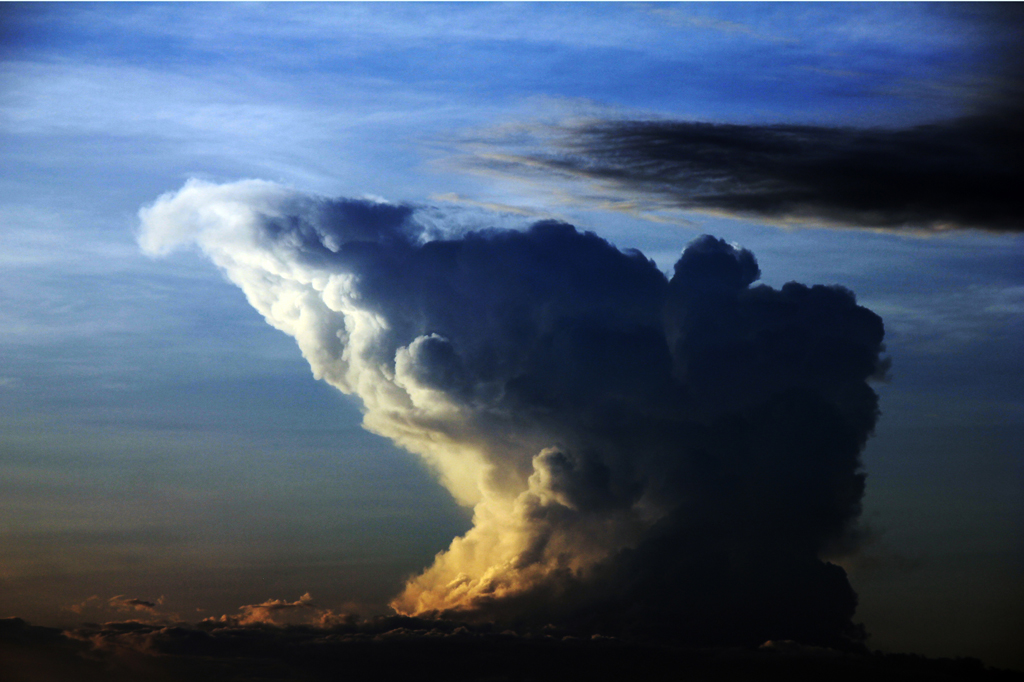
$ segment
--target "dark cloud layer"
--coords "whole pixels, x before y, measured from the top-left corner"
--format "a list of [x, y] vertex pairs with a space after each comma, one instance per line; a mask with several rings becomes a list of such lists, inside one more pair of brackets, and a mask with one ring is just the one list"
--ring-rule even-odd
[[977, 228], [995, 231], [1024, 230], [1024, 203], [1019, 189], [1024, 183], [1024, 108], [1016, 106], [950, 121], [895, 130], [801, 125], [745, 125], [679, 121], [608, 121], [564, 129], [559, 134], [565, 153], [546, 151], [474, 161], [510, 173], [536, 173], [539, 169], [604, 181], [620, 192], [651, 196], [664, 205], [687, 210], [703, 210], [771, 220], [802, 220], [857, 227], [936, 229]]
[[[542, 252], [562, 254], [564, 272], [590, 242], [601, 257], [586, 261], [594, 268], [571, 278], [578, 290], [552, 289], [530, 300], [546, 303], [549, 296], [571, 305], [606, 289], [595, 298], [611, 305], [597, 313], [566, 304], [548, 331], [512, 340], [519, 351], [515, 375], [505, 382], [506, 400], [515, 412], [547, 424], [563, 446], [533, 464], [550, 475], [550, 490], [562, 497], [563, 505], [536, 504], [528, 513], [536, 523], [536, 544], [549, 542], [548, 527], [634, 508], [640, 499], [667, 514], [638, 541], [581, 576], [566, 574], [509, 600], [479, 600], [474, 607], [481, 615], [523, 622], [572, 622], [587, 631], [678, 638], [693, 642], [754, 644], [773, 636], [831, 645], [861, 637], [851, 620], [857, 600], [842, 570], [817, 558], [826, 546], [852, 530], [865, 484], [858, 457], [878, 414], [877, 397], [864, 381], [881, 372], [882, 322], [842, 288], [788, 284], [780, 291], [752, 284], [760, 274], [752, 254], [706, 236], [688, 246], [668, 282], [639, 257], [622, 254], [567, 226], [543, 224], [526, 233], [503, 235], [486, 260], [514, 251], [505, 241], [543, 244]], [[484, 370], [468, 357], [459, 374], [477, 376]], [[449, 327], [444, 332], [456, 345], [468, 334]], [[517, 558], [524, 565], [541, 553], [536, 549]], [[519, 263], [518, 270], [544, 273], [546, 269]]]
[[553, 628], [529, 632], [498, 631], [495, 627], [398, 617], [351, 622], [326, 628], [253, 626], [247, 627], [158, 626], [132, 622], [87, 626], [64, 632], [32, 626], [19, 619], [0, 619], [0, 670], [9, 682], [60, 680], [64, 682], [137, 682], [288, 680], [294, 682], [347, 679], [476, 681], [480, 680], [658, 680], [701, 679], [772, 680], [816, 679], [883, 680], [1022, 680], [1020, 674], [987, 670], [975, 659], [931, 660], [916, 656], [847, 654], [783, 641], [749, 649], [680, 649], [612, 640], [572, 638]]
[[[597, 180], [626, 203], [645, 196], [657, 207], [719, 212], [756, 219], [805, 222], [865, 228], [936, 230], [968, 228], [1010, 233], [1024, 230], [1024, 205], [1019, 188], [1024, 184], [1024, 59], [1019, 48], [1024, 37], [1024, 11], [1019, 3], [972, 3], [933, 8], [949, 16], [952, 23], [985, 37], [987, 65], [980, 72], [965, 64], [962, 72], [942, 88], [960, 91], [967, 116], [903, 128], [773, 124], [731, 124], [670, 120], [608, 120], [547, 129], [530, 149], [477, 157], [470, 163], [517, 175], [552, 173]], [[496, 152], [492, 140], [483, 144]]]
[[[770, 124], [727, 124], [672, 120], [608, 120], [535, 129], [535, 139], [521, 131], [505, 145], [492, 139], [476, 140], [488, 152], [474, 157], [469, 164], [512, 175], [556, 175], [597, 180], [624, 208], [644, 197], [652, 207], [719, 212], [735, 216], [776, 221], [794, 221], [864, 228], [936, 230], [969, 228], [1000, 232], [1024, 231], [1024, 202], [1019, 188], [1024, 184], [1024, 59], [1019, 48], [1024, 37], [1024, 11], [1019, 3], [971, 3], [932, 8], [969, 33], [985, 36], [985, 67], [967, 65], [947, 83], [939, 84], [946, 91], [960, 91], [966, 116], [911, 127], [860, 128], [845, 126]], [[580, 199], [593, 199], [591, 187]]]
[[864, 636], [853, 620], [857, 600], [843, 570], [820, 557], [855, 536], [865, 477], [858, 457], [878, 417], [878, 399], [867, 381], [884, 373], [882, 320], [841, 287], [788, 284], [778, 290], [756, 284], [760, 270], [751, 252], [707, 235], [688, 245], [669, 278], [638, 251], [622, 252], [605, 240], [563, 223], [544, 221], [523, 230], [489, 230], [425, 237], [412, 208], [302, 196], [271, 184], [250, 182], [219, 186], [192, 183], [144, 212], [144, 244], [157, 251], [178, 240], [194, 238], [273, 324], [295, 336], [317, 375], [364, 400], [366, 425], [425, 458], [457, 498], [474, 508], [474, 525], [391, 603], [400, 613], [532, 628], [553, 622], [576, 633], [707, 644], [756, 645], [769, 639], [793, 639], [816, 645], [856, 648]]

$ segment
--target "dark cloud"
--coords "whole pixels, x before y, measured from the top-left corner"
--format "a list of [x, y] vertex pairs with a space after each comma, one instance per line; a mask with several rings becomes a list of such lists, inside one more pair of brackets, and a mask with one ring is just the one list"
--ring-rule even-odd
[[[578, 633], [697, 643], [757, 645], [771, 638], [835, 647], [856, 647], [864, 635], [853, 622], [857, 599], [842, 569], [819, 558], [828, 548], [854, 542], [865, 478], [858, 458], [878, 416], [878, 400], [867, 381], [884, 373], [882, 320], [841, 287], [788, 284], [777, 290], [756, 283], [760, 273], [753, 253], [706, 235], [686, 247], [670, 279], [638, 251], [622, 252], [598, 236], [549, 220], [520, 231], [488, 229], [440, 236], [425, 234], [411, 209], [307, 197], [264, 182], [215, 186], [193, 183], [144, 211], [143, 243], [155, 252], [192, 237], [271, 322], [296, 338], [316, 375], [363, 399], [366, 426], [425, 458], [456, 498], [474, 508], [474, 525], [391, 603], [399, 613], [534, 628], [552, 622]], [[307, 611], [309, 599], [250, 606], [235, 623], [267, 622], [284, 610]]]
[[121, 595], [111, 597], [108, 601], [109, 607], [119, 611], [142, 611], [152, 613], [156, 612], [158, 604], [163, 603], [163, 597], [156, 602], [149, 601], [138, 598], [128, 598]]
[[761, 680], [826, 679], [902, 680], [916, 678], [935, 680], [1021, 680], [1020, 674], [987, 670], [975, 659], [931, 660], [916, 656], [852, 654], [776, 640], [754, 648], [679, 648], [627, 642], [609, 638], [577, 638], [551, 627], [515, 632], [488, 625], [393, 617], [352, 621], [326, 628], [251, 626], [247, 627], [159, 626], [130, 622], [85, 626], [65, 632], [32, 626], [19, 619], [0, 619], [0, 663], [5, 681], [36, 682], [43, 680], [204, 682], [208, 680], [307, 682], [352, 677], [392, 680], [607, 680], [640, 679], [646, 680], [711, 679]]
[[1024, 183], [1024, 107], [1014, 106], [950, 121], [895, 130], [801, 125], [747, 125], [678, 121], [607, 121], [563, 129], [558, 136], [564, 151], [544, 151], [472, 161], [513, 174], [549, 172], [598, 180], [627, 195], [647, 195], [660, 205], [687, 210], [712, 211], [753, 218], [815, 222], [856, 227], [936, 229], [975, 228], [996, 231], [1024, 230], [1024, 206], [1019, 189]]
[[[628, 323], [607, 312], [595, 317], [564, 312], [548, 332], [517, 346], [528, 353], [504, 387], [512, 411], [547, 424], [563, 445], [534, 457], [531, 486], [537, 493], [528, 514], [535, 525], [534, 545], [517, 558], [522, 564], [542, 555], [552, 526], [585, 528], [587, 520], [635, 509], [640, 501], [666, 514], [632, 545], [581, 574], [569, 571], [511, 599], [481, 599], [472, 607], [485, 617], [511, 618], [514, 622], [573, 622], [586, 631], [752, 644], [772, 637], [835, 645], [862, 637], [852, 621], [857, 599], [842, 570], [817, 558], [825, 546], [848, 534], [859, 512], [865, 482], [858, 457], [878, 415], [877, 397], [865, 381], [884, 369], [879, 360], [883, 330], [880, 318], [856, 304], [852, 293], [842, 288], [788, 284], [780, 291], [751, 284], [759, 275], [752, 253], [704, 236], [687, 247], [670, 281], [654, 279], [648, 289], [633, 281], [634, 303], [614, 305], [615, 311], [651, 309]], [[611, 252], [588, 284], [605, 276], [621, 292], [630, 256]]]
[[936, 7], [932, 10], [985, 46], [980, 55], [984, 65], [963, 64], [940, 82], [904, 82], [904, 97], [932, 97], [936, 92], [957, 93], [964, 116], [921, 125], [873, 127], [822, 125], [716, 123], [688, 120], [589, 120], [573, 124], [508, 128], [469, 140], [474, 150], [465, 162], [472, 168], [545, 182], [557, 177], [595, 181], [575, 193], [580, 202], [656, 216], [664, 209], [703, 211], [756, 219], [865, 228], [930, 230], [973, 229], [1013, 233], [1024, 229], [1024, 206], [1019, 189], [1024, 183], [1024, 58], [1019, 47], [1024, 41], [1024, 10], [1019, 3], [962, 3]]

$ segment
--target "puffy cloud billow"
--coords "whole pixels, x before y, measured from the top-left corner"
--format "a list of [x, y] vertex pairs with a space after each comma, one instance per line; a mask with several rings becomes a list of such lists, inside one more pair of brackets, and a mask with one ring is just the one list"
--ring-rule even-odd
[[391, 604], [399, 614], [532, 625], [554, 622], [583, 631], [712, 642], [759, 643], [771, 637], [832, 645], [859, 635], [851, 621], [857, 601], [842, 569], [820, 559], [824, 551], [854, 535], [864, 484], [859, 455], [878, 415], [877, 397], [866, 381], [884, 371], [882, 321], [841, 287], [788, 284], [780, 290], [754, 285], [760, 274], [752, 253], [706, 235], [687, 246], [670, 279], [638, 251], [622, 252], [601, 238], [549, 220], [522, 230], [439, 231], [434, 220], [421, 222], [414, 207], [367, 200], [325, 199], [257, 180], [218, 185], [193, 181], [141, 211], [143, 250], [159, 255], [194, 242], [227, 275], [271, 325], [294, 337], [315, 376], [362, 400], [365, 427], [423, 458], [459, 503], [473, 508], [473, 527], [408, 583]]

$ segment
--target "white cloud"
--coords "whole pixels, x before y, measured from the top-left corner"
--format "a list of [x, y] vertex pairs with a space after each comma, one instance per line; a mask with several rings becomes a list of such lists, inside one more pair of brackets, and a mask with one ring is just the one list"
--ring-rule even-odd
[[[161, 255], [194, 243], [243, 291], [251, 304], [276, 328], [294, 337], [316, 377], [362, 400], [366, 428], [423, 457], [458, 502], [474, 508], [474, 528], [453, 543], [428, 572], [414, 582], [394, 604], [400, 611], [411, 612], [457, 607], [483, 596], [523, 591], [556, 570], [580, 568], [621, 546], [635, 530], [636, 519], [629, 509], [589, 522], [583, 514], [578, 521], [539, 529], [534, 520], [538, 507], [557, 508], [572, 514], [538, 452], [553, 444], [547, 428], [501, 409], [498, 394], [488, 397], [489, 386], [475, 386], [475, 398], [458, 398], [451, 387], [439, 388], [432, 372], [445, 370], [436, 358], [450, 352], [445, 337], [430, 332], [394, 346], [394, 321], [362, 294], [359, 269], [350, 272], [314, 255], [317, 244], [330, 249], [330, 236], [322, 233], [305, 242], [290, 235], [318, 230], [317, 211], [322, 200], [265, 181], [249, 180], [219, 185], [191, 180], [178, 192], [166, 194], [140, 212], [140, 245], [148, 254]], [[544, 533], [549, 551], [543, 551], [527, 565], [520, 565], [539, 531]], [[286, 235], [276, 235], [274, 224], [289, 225]]]

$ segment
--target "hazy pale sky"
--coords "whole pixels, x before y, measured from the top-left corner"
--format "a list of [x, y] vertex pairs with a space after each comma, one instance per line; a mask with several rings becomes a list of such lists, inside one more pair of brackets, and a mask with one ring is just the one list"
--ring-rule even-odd
[[[147, 615], [113, 596], [153, 601], [160, 617], [198, 620], [271, 599], [296, 600], [307, 592], [325, 608], [383, 612], [405, 583], [471, 527], [470, 516], [419, 458], [362, 428], [364, 402], [315, 379], [294, 340], [268, 325], [239, 289], [196, 247], [156, 258], [143, 252], [139, 211], [196, 179], [213, 187], [258, 178], [300, 195], [380, 200], [414, 206], [420, 224], [448, 235], [486, 227], [520, 229], [549, 217], [648, 255], [668, 275], [685, 245], [705, 232], [748, 249], [757, 257], [763, 284], [841, 284], [884, 320], [889, 379], [874, 383], [882, 414], [864, 452], [863, 542], [858, 552], [834, 559], [847, 570], [872, 649], [976, 658], [1024, 670], [1017, 644], [1024, 638], [1024, 247], [1018, 206], [985, 192], [1002, 180], [972, 173], [928, 175], [951, 148], [987, 170], [990, 150], [976, 133], [1019, 107], [1023, 85], [1015, 55], [1022, 37], [1019, 9], [972, 4], [558, 4], [2, 4], [0, 12], [0, 614], [49, 625]], [[622, 144], [621, 122], [650, 122], [658, 139], [707, 145], [707, 129], [729, 134], [729, 164], [702, 167], [731, 198], [698, 204], [665, 184], [694, 169], [663, 165], [652, 179], [642, 146], [599, 148], [585, 135], [602, 124], [607, 144]], [[781, 132], [802, 142], [777, 158], [800, 161], [783, 180], [813, 187], [801, 203], [753, 209], [735, 202], [755, 161], [738, 166], [739, 142]], [[900, 182], [850, 198], [834, 188], [861, 187], [850, 168], [891, 168]], [[901, 213], [878, 197], [905, 191], [917, 202]], [[1020, 162], [993, 162], [1019, 177]], [[821, 183], [805, 183], [804, 159]]]

